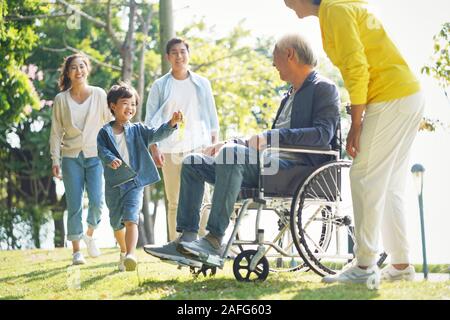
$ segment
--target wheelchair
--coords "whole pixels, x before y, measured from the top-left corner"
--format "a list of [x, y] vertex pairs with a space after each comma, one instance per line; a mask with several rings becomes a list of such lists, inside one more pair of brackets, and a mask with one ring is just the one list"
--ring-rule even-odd
[[[320, 276], [335, 274], [354, 259], [353, 247], [354, 243], [354, 229], [353, 210], [349, 180], [350, 161], [341, 159], [341, 134], [339, 126], [331, 144], [328, 148], [318, 148], [295, 146], [269, 146], [258, 154], [259, 178], [258, 189], [242, 188], [232, 218], [234, 225], [229, 239], [221, 256], [201, 256], [202, 267], [198, 269], [191, 267], [191, 273], [197, 276], [202, 273], [206, 276], [210, 270], [210, 275], [215, 275], [217, 268], [223, 269], [226, 259], [233, 258], [233, 274], [238, 281], [264, 281], [271, 272], [313, 271]], [[294, 154], [318, 154], [327, 156], [330, 160], [316, 166], [298, 166], [285, 170], [280, 170], [274, 175], [266, 175], [267, 168], [264, 163], [265, 156], [273, 152], [280, 152]], [[243, 239], [240, 227], [244, 218], [249, 216], [249, 210], [256, 210], [254, 233], [254, 239]], [[265, 229], [261, 227], [261, 220], [265, 218], [266, 212], [274, 212], [277, 221], [269, 226], [276, 229], [269, 240], [265, 239]], [[386, 255], [382, 254], [378, 263], [379, 267], [384, 261]], [[211, 205], [206, 203], [201, 210], [209, 210]]]

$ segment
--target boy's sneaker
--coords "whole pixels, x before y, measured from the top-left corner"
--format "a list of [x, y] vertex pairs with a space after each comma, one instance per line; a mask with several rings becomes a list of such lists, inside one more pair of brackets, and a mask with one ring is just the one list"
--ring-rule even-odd
[[201, 267], [202, 265], [200, 262], [194, 261], [186, 257], [178, 251], [177, 252], [177, 247], [181, 239], [179, 238], [170, 242], [163, 246], [147, 245], [144, 246], [144, 251], [149, 254], [156, 257], [168, 262], [172, 262], [193, 267]]
[[118, 268], [120, 272], [124, 272], [126, 268], [125, 269], [125, 264], [124, 264], [126, 256], [126, 253], [122, 253], [121, 251], [120, 255], [120, 259], [118, 264]]
[[86, 260], [84, 258], [83, 254], [79, 251], [74, 253], [73, 254], [73, 265], [79, 265], [86, 264]]
[[322, 278], [322, 282], [327, 283], [358, 283], [367, 284], [370, 279], [375, 282], [379, 283], [380, 276], [380, 272], [378, 267], [379, 266], [375, 265], [366, 269], [361, 269], [355, 262], [348, 265], [340, 272], [334, 275], [326, 276]]
[[135, 270], [137, 265], [137, 261], [136, 257], [130, 254], [127, 254], [124, 260], [124, 264], [126, 272], [127, 271], [133, 271]]
[[90, 257], [98, 257], [101, 253], [97, 246], [95, 242], [95, 239], [87, 235], [85, 235], [84, 234], [83, 239], [86, 245], [88, 253]]
[[413, 281], [415, 278], [415, 269], [413, 265], [409, 265], [408, 267], [403, 270], [398, 270], [390, 264], [388, 266], [384, 267], [381, 271], [381, 278], [382, 280], [391, 281], [396, 281], [400, 280]]

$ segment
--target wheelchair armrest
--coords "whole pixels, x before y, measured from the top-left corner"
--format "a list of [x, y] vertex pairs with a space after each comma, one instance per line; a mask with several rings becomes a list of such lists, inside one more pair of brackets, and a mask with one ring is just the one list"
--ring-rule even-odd
[[[291, 149], [296, 150], [294, 149], [310, 150], [315, 151], [313, 150], [320, 151], [324, 151], [324, 152], [332, 150], [331, 144], [325, 147], [317, 147], [309, 146], [291, 145], [279, 145], [278, 148], [287, 149]], [[272, 148], [270, 145], [269, 148]]]
[[298, 146], [300, 145], [280, 145], [276, 147], [270, 145], [260, 153], [261, 159], [270, 151], [278, 151], [287, 152], [298, 153], [317, 154], [330, 155], [336, 158], [340, 157], [339, 156], [339, 151], [333, 150], [330, 144], [326, 147]]

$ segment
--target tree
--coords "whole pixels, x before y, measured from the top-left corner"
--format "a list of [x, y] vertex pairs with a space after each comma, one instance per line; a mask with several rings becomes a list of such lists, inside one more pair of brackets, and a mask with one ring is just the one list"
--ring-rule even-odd
[[40, 206], [47, 195], [40, 186], [46, 184], [45, 190], [50, 190], [54, 185], [51, 181], [43, 179], [42, 174], [45, 170], [39, 161], [34, 161], [36, 156], [40, 157], [39, 151], [44, 151], [43, 146], [31, 135], [25, 134], [32, 129], [31, 123], [27, 123], [28, 119], [32, 120], [40, 106], [39, 98], [29, 78], [30, 72], [36, 74], [36, 69], [24, 68], [25, 62], [36, 44], [38, 38], [36, 33], [34, 19], [23, 20], [14, 18], [19, 17], [44, 14], [48, 9], [44, 6], [40, 5], [39, 1], [29, 0], [11, 0], [7, 2], [1, 0], [0, 41], [0, 97], [0, 130], [6, 134], [0, 136], [0, 186], [2, 191], [0, 195], [0, 240], [6, 241], [8, 247], [15, 248], [20, 247], [19, 240], [14, 232], [14, 225], [24, 223], [31, 227], [32, 237], [37, 247], [39, 247], [39, 227], [45, 217]]
[[450, 22], [448, 22], [443, 25], [441, 30], [438, 34], [433, 37], [434, 41], [434, 53], [432, 58], [433, 62], [431, 65], [427, 65], [422, 68], [422, 73], [433, 76], [438, 81], [439, 85], [443, 88], [446, 95], [448, 98], [448, 89], [450, 85]]
[[[446, 22], [442, 27], [439, 33], [434, 36], [434, 52], [432, 58], [432, 63], [423, 67], [422, 69], [422, 73], [432, 76], [437, 80], [439, 85], [443, 88], [444, 93], [449, 99], [448, 90], [450, 83], [450, 22]], [[419, 129], [430, 131], [435, 131], [437, 127], [449, 128], [448, 126], [438, 120], [434, 119], [424, 118]]]

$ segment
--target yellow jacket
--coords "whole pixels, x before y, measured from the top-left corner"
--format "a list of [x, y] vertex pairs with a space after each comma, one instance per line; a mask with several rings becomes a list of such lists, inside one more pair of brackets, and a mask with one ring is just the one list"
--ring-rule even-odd
[[367, 2], [360, 0], [322, 0], [319, 9], [319, 20], [321, 28], [323, 45], [325, 51], [331, 60], [340, 70], [346, 87], [349, 92], [352, 105], [387, 101], [401, 98], [415, 93], [420, 90], [420, 84], [395, 46], [386, 33], [378, 19], [366, 9]]

